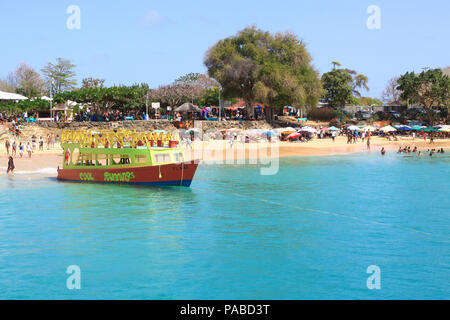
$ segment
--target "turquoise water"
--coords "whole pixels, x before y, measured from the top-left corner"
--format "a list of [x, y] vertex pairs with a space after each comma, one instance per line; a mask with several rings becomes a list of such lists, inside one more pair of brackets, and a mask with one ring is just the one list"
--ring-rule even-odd
[[[430, 157], [407, 157], [390, 152], [384, 159], [378, 153], [340, 156], [281, 159], [279, 174], [272, 176], [261, 176], [258, 166], [221, 166], [201, 165], [191, 188], [149, 188], [109, 185], [96, 185], [61, 183], [40, 174], [18, 174], [13, 177], [0, 176], [0, 298], [5, 299], [419, 299], [450, 299], [450, 158], [447, 154]], [[81, 290], [67, 290], [66, 284], [68, 265], [78, 265], [81, 269]], [[381, 290], [368, 290], [366, 268], [375, 264], [381, 268]]]

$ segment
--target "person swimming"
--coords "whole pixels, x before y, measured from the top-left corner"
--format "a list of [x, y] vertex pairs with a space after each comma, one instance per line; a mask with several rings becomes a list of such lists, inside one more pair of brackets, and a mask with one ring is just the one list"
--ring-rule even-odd
[[9, 172], [14, 173], [15, 166], [14, 165], [14, 161], [12, 156], [9, 156], [8, 164], [7, 173], [8, 174]]

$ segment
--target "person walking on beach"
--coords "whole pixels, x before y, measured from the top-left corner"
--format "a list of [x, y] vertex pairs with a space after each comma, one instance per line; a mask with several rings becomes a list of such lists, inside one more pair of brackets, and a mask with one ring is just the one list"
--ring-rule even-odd
[[6, 139], [5, 142], [5, 146], [7, 151], [7, 155], [9, 155], [10, 143], [8, 139]]
[[28, 141], [27, 146], [27, 152], [30, 159], [31, 157], [32, 151], [32, 147]]
[[19, 145], [19, 155], [21, 159], [23, 156], [23, 152], [24, 150], [22, 142], [20, 142]]
[[332, 141], [335, 142], [336, 134], [335, 130], [334, 132], [333, 130], [331, 134], [332, 136]]
[[12, 140], [12, 155], [15, 156], [16, 156], [17, 148], [17, 146], [15, 140]]
[[367, 150], [370, 151], [370, 135], [367, 139]]
[[7, 174], [11, 172], [12, 173], [14, 173], [15, 166], [14, 165], [14, 161], [12, 156], [9, 156], [8, 163], [7, 172], [6, 172]]
[[44, 144], [44, 140], [43, 140], [42, 136], [40, 136], [39, 143], [39, 151], [43, 151]]
[[52, 150], [54, 148], [55, 140], [55, 136], [52, 132], [51, 136], [51, 140], [50, 141]]

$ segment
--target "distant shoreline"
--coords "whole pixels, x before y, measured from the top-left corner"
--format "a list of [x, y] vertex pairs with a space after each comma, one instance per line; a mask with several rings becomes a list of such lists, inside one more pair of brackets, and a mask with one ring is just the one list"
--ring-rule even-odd
[[[194, 142], [194, 149], [185, 149], [186, 160], [191, 159], [199, 159], [206, 162], [226, 163], [227, 155], [229, 160], [240, 161], [237, 165], [244, 164], [253, 159], [258, 159], [254, 164], [263, 163], [274, 158], [327, 156], [351, 154], [367, 152], [367, 143], [359, 140], [356, 144], [346, 144], [347, 138], [339, 135], [334, 143], [331, 139], [315, 139], [307, 143], [295, 142], [283, 142], [270, 144], [266, 142], [245, 144], [238, 142], [234, 143], [232, 153], [228, 140], [219, 141], [219, 140], [200, 142]], [[62, 151], [56, 144], [54, 149], [34, 152], [30, 160], [25, 152], [23, 158], [15, 157], [14, 160], [17, 173], [31, 173], [41, 171], [46, 174], [50, 174], [51, 168], [55, 168], [55, 176], [57, 167], [62, 165], [63, 158]], [[430, 144], [428, 140], [426, 142], [422, 139], [413, 140], [409, 138], [397, 141], [387, 141], [386, 139], [378, 137], [372, 137], [371, 142], [371, 148], [370, 152], [379, 152], [383, 146], [388, 151], [397, 151], [399, 147], [409, 146], [413, 149], [416, 145], [420, 151], [424, 151], [434, 148], [443, 148], [447, 150], [450, 148], [450, 139], [436, 139], [434, 144]], [[0, 145], [0, 175], [6, 174], [7, 160], [6, 150], [4, 145]], [[200, 151], [202, 146], [204, 147], [203, 153]]]

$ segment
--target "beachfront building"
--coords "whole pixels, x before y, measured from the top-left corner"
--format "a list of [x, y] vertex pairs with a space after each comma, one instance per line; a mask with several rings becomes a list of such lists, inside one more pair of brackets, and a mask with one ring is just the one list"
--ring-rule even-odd
[[27, 100], [28, 98], [19, 94], [7, 92], [0, 91], [0, 102], [5, 102], [12, 101], [19, 102], [17, 101]]

